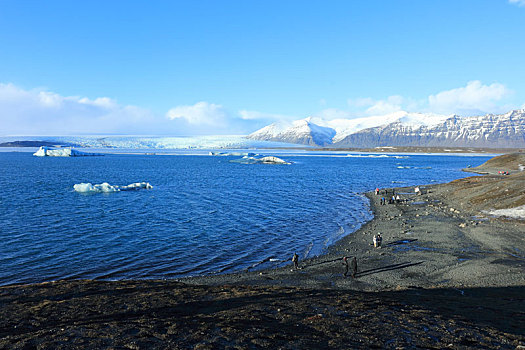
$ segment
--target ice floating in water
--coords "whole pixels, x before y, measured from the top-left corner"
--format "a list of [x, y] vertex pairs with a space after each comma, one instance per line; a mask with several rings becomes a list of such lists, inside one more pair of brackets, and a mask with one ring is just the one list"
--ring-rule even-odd
[[292, 164], [280, 158], [273, 156], [266, 156], [261, 158], [257, 158], [249, 156], [244, 156], [243, 158], [239, 159], [232, 160], [229, 162], [232, 162], [244, 164]]
[[349, 154], [345, 155], [348, 157], [359, 158], [388, 158], [403, 159], [407, 159], [410, 157], [408, 156], [390, 155], [382, 154], [378, 155], [374, 154], [367, 155], [361, 154]]
[[114, 192], [135, 190], [142, 189], [150, 189], [154, 188], [150, 184], [145, 182], [135, 183], [125, 186], [113, 186], [106, 182], [100, 184], [82, 183], [73, 185], [75, 192], [86, 193], [110, 193]]
[[214, 152], [210, 151], [209, 154], [211, 156], [242, 156], [255, 157], [259, 155], [255, 153], [250, 153], [232, 152]]
[[260, 162], [266, 164], [292, 164], [284, 160], [280, 158], [273, 156], [267, 156], [259, 159]]
[[100, 154], [86, 153], [75, 150], [71, 148], [54, 148], [45, 146], [41, 146], [38, 151], [33, 154], [35, 156], [46, 157], [44, 156], [65, 157], [88, 156], [95, 156]]
[[398, 169], [432, 169], [432, 167], [428, 166], [424, 167], [420, 167], [404, 166], [397, 166]]

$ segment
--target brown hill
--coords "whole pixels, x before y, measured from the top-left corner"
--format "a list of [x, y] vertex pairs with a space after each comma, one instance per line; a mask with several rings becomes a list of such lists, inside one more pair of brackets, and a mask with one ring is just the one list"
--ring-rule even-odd
[[464, 169], [467, 171], [484, 174], [498, 174], [499, 171], [507, 171], [510, 173], [521, 172], [525, 167], [525, 153], [512, 153], [510, 154], [506, 154], [492, 158], [478, 167], [469, 169]]
[[[440, 185], [441, 189], [443, 190], [448, 202], [455, 203], [455, 206], [472, 213], [477, 214], [485, 210], [498, 209], [507, 209], [525, 205], [525, 171], [522, 170], [525, 165], [525, 153], [514, 153], [494, 157], [478, 167], [463, 170], [490, 175], [469, 177], [453, 181], [447, 184]], [[497, 173], [501, 171], [509, 172], [510, 175], [502, 175]]]

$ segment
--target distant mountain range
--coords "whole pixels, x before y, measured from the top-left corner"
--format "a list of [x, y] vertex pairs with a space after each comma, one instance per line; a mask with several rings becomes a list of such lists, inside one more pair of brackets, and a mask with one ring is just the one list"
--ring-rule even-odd
[[398, 112], [384, 116], [355, 119], [340, 119], [327, 121], [319, 118], [310, 117], [289, 123], [280, 122], [269, 125], [247, 136], [247, 138], [254, 140], [283, 142], [315, 146], [327, 146], [339, 148], [364, 148], [386, 146], [450, 147], [525, 148], [525, 108], [498, 115], [489, 114], [484, 116], [466, 117], [461, 117], [457, 115], [448, 116], [429, 114]]

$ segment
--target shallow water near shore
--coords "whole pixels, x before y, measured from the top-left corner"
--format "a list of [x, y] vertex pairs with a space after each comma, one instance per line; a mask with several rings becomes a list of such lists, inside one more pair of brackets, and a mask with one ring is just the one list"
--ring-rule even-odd
[[[378, 187], [412, 186], [447, 181], [472, 175], [459, 170], [469, 165], [475, 166], [485, 162], [490, 156], [464, 156], [410, 155], [404, 157], [355, 155], [349, 157], [340, 153], [291, 154], [280, 156], [292, 165], [242, 164], [229, 162], [239, 156], [165, 155], [161, 156], [117, 154], [100, 157], [58, 158], [37, 158], [28, 153], [0, 152], [0, 185], [3, 189], [0, 204], [0, 284], [39, 282], [67, 278], [99, 278], [110, 279], [171, 278], [202, 274], [239, 271], [255, 265], [257, 269], [282, 265], [296, 251], [302, 259], [323, 253], [327, 247], [342, 237], [353, 232], [372, 217], [365, 197], [360, 194]], [[150, 183], [154, 189], [109, 193], [84, 194], [73, 191], [73, 185], [85, 182], [123, 186], [142, 181]]]

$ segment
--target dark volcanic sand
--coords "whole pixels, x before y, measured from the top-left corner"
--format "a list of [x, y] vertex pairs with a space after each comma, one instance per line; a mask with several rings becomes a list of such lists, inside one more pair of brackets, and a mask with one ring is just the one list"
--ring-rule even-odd
[[524, 291], [523, 287], [466, 289], [461, 292], [455, 289], [424, 290], [418, 289], [372, 293], [331, 289], [304, 289], [288, 287], [240, 286], [190, 286], [172, 281], [132, 281], [110, 282], [86, 281], [62, 282], [0, 288], [0, 348], [90, 348], [94, 349], [111, 348], [127, 349], [180, 348], [213, 349], [220, 348], [283, 348], [287, 349], [332, 348], [504, 348], [513, 349], [523, 343], [525, 318], [524, 311]]
[[[507, 203], [521, 203], [525, 195], [524, 171], [507, 177], [489, 176], [470, 178], [425, 188], [422, 196], [413, 196], [413, 188], [396, 189], [407, 202], [381, 206], [377, 195], [368, 194], [376, 217], [361, 229], [338, 242], [326, 255], [300, 262], [301, 270], [292, 270], [290, 265], [281, 269], [224, 275], [195, 277], [178, 281], [62, 281], [49, 283], [0, 287], [0, 348], [109, 348], [123, 349], [178, 348], [282, 348], [297, 349], [322, 348], [525, 348], [525, 220], [494, 219], [480, 211], [496, 207], [503, 200]], [[341, 257], [345, 255], [358, 257], [359, 271], [356, 279], [342, 277]], [[383, 234], [383, 247], [379, 250], [371, 246], [372, 236], [378, 232]]]

